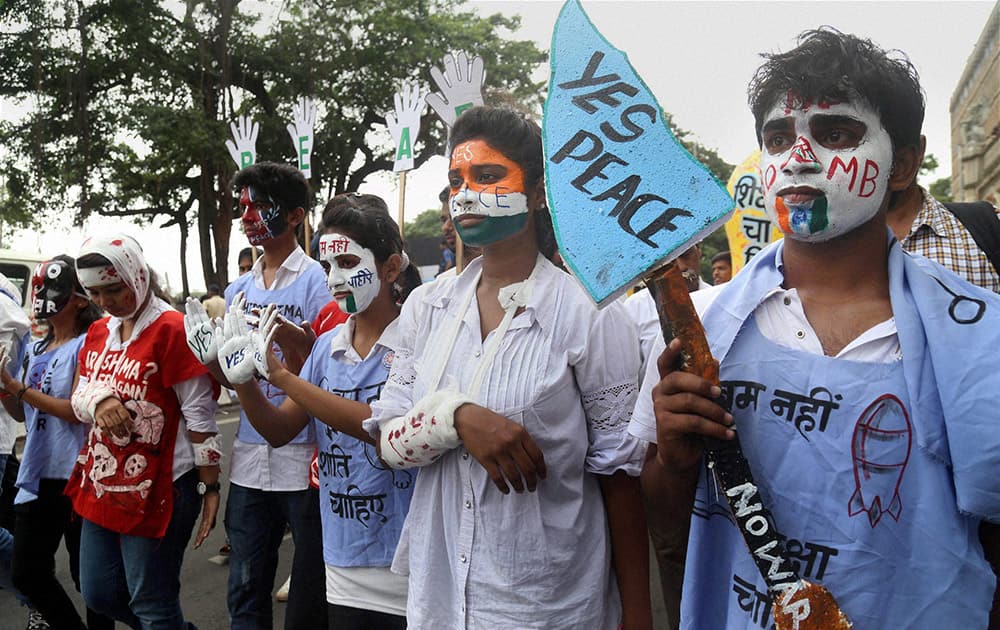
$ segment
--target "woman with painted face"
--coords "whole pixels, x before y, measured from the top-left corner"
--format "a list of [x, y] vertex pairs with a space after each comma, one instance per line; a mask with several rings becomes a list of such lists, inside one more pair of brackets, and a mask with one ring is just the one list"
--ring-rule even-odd
[[[319, 247], [320, 258], [328, 271], [328, 286], [341, 311], [351, 314], [346, 322], [319, 336], [298, 377], [279, 361], [269, 346], [268, 335], [279, 322], [270, 306], [263, 311], [261, 336], [253, 343], [241, 322], [239, 308], [228, 313], [220, 360], [253, 426], [275, 447], [282, 446], [313, 422], [318, 444], [318, 467], [329, 626], [330, 630], [405, 629], [407, 578], [390, 573], [389, 566], [395, 551], [412, 492], [413, 472], [392, 470], [380, 462], [371, 436], [362, 429], [362, 421], [370, 416], [369, 403], [377, 399], [385, 383], [397, 344], [395, 322], [399, 312], [397, 283], [407, 263], [398, 229], [378, 196], [346, 194], [334, 197], [325, 208]], [[271, 404], [254, 380], [250, 344], [267, 357], [267, 378], [289, 396], [277, 406]]]
[[539, 126], [510, 110], [476, 107], [459, 116], [451, 132], [450, 211], [462, 240], [483, 250], [458, 277], [441, 278], [416, 290], [404, 306], [397, 330], [400, 342], [390, 376], [366, 427], [378, 431], [381, 459], [395, 468], [421, 467], [392, 569], [410, 575], [407, 616], [410, 628], [619, 628], [650, 628], [647, 540], [637, 481], [645, 449], [626, 434], [636, 390], [639, 365], [635, 330], [617, 303], [599, 312], [573, 279], [547, 260], [555, 251], [550, 220], [545, 207], [542, 147]]
[[198, 548], [213, 528], [219, 505], [219, 465], [221, 454], [215, 419], [217, 387], [202, 364], [188, 351], [182, 314], [154, 295], [152, 274], [137, 243], [126, 235], [87, 238], [76, 263], [78, 277], [92, 300], [110, 315], [91, 325], [79, 354], [77, 381], [71, 400], [74, 414], [90, 428], [65, 491], [82, 519], [80, 566], [81, 589], [86, 605], [134, 628], [186, 629], [179, 598], [181, 561], [200, 510], [203, 517], [193, 545]]
[[62, 494], [88, 430], [74, 415], [70, 402], [78, 355], [89, 326], [101, 317], [100, 310], [89, 300], [76, 275], [73, 258], [61, 255], [38, 265], [31, 279], [33, 311], [36, 319], [48, 325], [45, 338], [28, 345], [25, 363], [19, 379], [12, 376], [4, 367], [0, 367], [1, 387], [12, 396], [4, 399], [5, 406], [15, 419], [26, 423], [26, 436], [16, 483], [14, 541], [12, 576], [14, 584], [53, 628], [113, 628], [113, 620], [88, 609], [86, 626], [55, 574], [55, 555], [61, 540], [65, 540], [70, 559], [70, 573], [79, 590], [80, 520], [73, 516], [70, 500]]

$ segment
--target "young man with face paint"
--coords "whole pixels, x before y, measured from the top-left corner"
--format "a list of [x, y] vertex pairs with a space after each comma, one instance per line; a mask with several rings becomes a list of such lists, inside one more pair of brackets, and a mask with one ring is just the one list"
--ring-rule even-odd
[[[1000, 433], [992, 394], [1000, 388], [1000, 363], [993, 348], [1000, 330], [1000, 299], [926, 259], [905, 253], [886, 226], [889, 196], [908, 187], [921, 161], [916, 145], [923, 116], [923, 100], [915, 70], [905, 58], [890, 55], [869, 41], [823, 28], [803, 34], [796, 50], [768, 56], [750, 86], [750, 101], [763, 151], [761, 167], [767, 210], [787, 237], [762, 251], [728, 283], [712, 291], [701, 312], [712, 353], [719, 360], [721, 385], [672, 369], [681, 345], [674, 341], [648, 369], [629, 430], [652, 443], [645, 471], [657, 478], [662, 521], [689, 535], [681, 611], [681, 628], [750, 628], [767, 626], [774, 601], [703, 460], [703, 436], [729, 441], [738, 433], [762, 502], [774, 519], [755, 521], [755, 527], [774, 528], [785, 537], [784, 550], [804, 579], [825, 585], [857, 628], [987, 627], [995, 581], [977, 533], [982, 522], [1000, 522]], [[774, 549], [759, 552], [758, 559], [775, 558]]]
[[[63, 538], [71, 559], [70, 564], [73, 581], [79, 586], [80, 519], [73, 516], [71, 502], [63, 493], [88, 430], [74, 414], [70, 402], [78, 355], [90, 325], [101, 318], [101, 311], [90, 301], [76, 276], [74, 259], [68, 256], [58, 256], [37, 266], [31, 280], [33, 313], [37, 319], [47, 324], [46, 337], [27, 345], [24, 369], [16, 368], [16, 375], [0, 368], [0, 388], [11, 395], [3, 401], [8, 411], [20, 422], [25, 422], [26, 434], [17, 484], [14, 536], [15, 540], [12, 575], [15, 587], [28, 597], [45, 620], [54, 628], [82, 628], [83, 622], [55, 574], [54, 556]], [[88, 609], [86, 626], [90, 628], [113, 628], [113, 620]]]
[[[274, 448], [254, 428], [241, 409], [240, 424], [234, 441], [225, 522], [230, 546], [228, 600], [231, 625], [234, 630], [268, 627], [272, 624], [272, 595], [278, 551], [287, 524], [291, 529], [295, 547], [291, 576], [292, 581], [285, 618], [285, 630], [326, 628], [321, 531], [317, 491], [309, 486], [309, 468], [317, 439], [310, 425], [279, 448]], [[319, 263], [308, 257], [298, 244], [296, 234], [310, 204], [308, 184], [299, 170], [287, 164], [261, 162], [239, 171], [233, 179], [242, 215], [243, 228], [251, 245], [264, 249], [249, 273], [240, 276], [224, 291], [228, 307], [241, 293], [248, 320], [256, 321], [258, 311], [273, 303], [284, 318], [296, 326], [314, 319], [329, 299], [325, 274]], [[213, 326], [188, 325], [188, 345], [224, 384], [226, 380], [217, 360], [218, 340], [205, 331]], [[279, 388], [266, 382], [261, 385], [269, 402], [278, 405], [286, 398]], [[188, 300], [188, 320], [201, 304]]]

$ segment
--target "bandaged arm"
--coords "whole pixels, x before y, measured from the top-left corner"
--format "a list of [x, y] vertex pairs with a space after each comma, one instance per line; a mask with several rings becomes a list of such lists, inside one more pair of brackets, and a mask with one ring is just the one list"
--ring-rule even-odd
[[454, 427], [455, 412], [462, 404], [475, 403], [472, 399], [456, 391], [442, 390], [427, 395], [415, 404], [413, 408], [403, 415], [381, 423], [380, 442], [380, 454], [383, 461], [392, 468], [422, 467], [432, 463], [448, 451], [460, 445], [461, 441]]

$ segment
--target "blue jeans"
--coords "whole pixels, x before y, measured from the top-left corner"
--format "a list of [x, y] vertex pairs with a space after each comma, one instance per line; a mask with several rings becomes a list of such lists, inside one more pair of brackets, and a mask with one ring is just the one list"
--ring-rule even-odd
[[323, 561], [322, 536], [319, 507], [318, 490], [312, 489], [297, 491], [267, 491], [248, 488], [231, 483], [227, 499], [225, 523], [230, 547], [228, 593], [227, 600], [232, 630], [270, 630], [272, 626], [272, 596], [279, 549], [287, 523], [291, 529], [295, 547], [291, 575], [291, 585], [285, 616], [285, 630], [313, 630], [326, 628], [325, 569]]
[[[12, 563], [14, 544], [13, 534], [0, 523], [0, 589], [12, 591], [23, 606], [28, 603], [26, 598], [13, 586], [12, 577]], [[7, 484], [3, 484], [6, 466], [9, 454], [0, 454], [0, 500], [12, 505], [13, 497], [9, 496], [1, 496], [4, 492], [3, 486], [7, 485], [7, 492], [16, 492], [13, 481], [8, 479]]]
[[137, 630], [186, 630], [189, 626], [184, 621], [180, 603], [180, 570], [183, 556], [201, 507], [201, 497], [196, 493], [197, 472], [193, 469], [174, 482], [173, 511], [165, 536], [161, 539], [119, 534], [83, 518], [80, 557], [81, 592], [88, 608], [109, 616]]

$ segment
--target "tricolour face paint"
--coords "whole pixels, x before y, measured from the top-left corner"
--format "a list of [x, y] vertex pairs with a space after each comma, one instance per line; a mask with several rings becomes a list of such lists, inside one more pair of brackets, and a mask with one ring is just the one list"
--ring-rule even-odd
[[74, 273], [68, 264], [60, 260], [52, 260], [40, 263], [36, 268], [31, 280], [33, 313], [36, 319], [46, 319], [62, 311], [69, 303], [76, 291], [75, 286]]
[[327, 284], [330, 291], [342, 311], [351, 314], [358, 313], [368, 308], [377, 296], [381, 288], [374, 253], [347, 236], [333, 233], [321, 236], [319, 243], [320, 260], [329, 265]]
[[277, 203], [270, 197], [262, 193], [255, 186], [248, 186], [241, 189], [239, 201], [241, 209], [244, 231], [251, 245], [257, 245], [284, 233], [288, 227], [285, 214]]
[[766, 117], [762, 130], [763, 149], [760, 163], [766, 210], [787, 237], [806, 242], [823, 242], [847, 233], [868, 221], [879, 211], [888, 191], [888, 183], [893, 157], [891, 138], [882, 125], [877, 113], [864, 101], [855, 99], [840, 103], [803, 103], [798, 99], [790, 98], [776, 106]]
[[528, 205], [523, 169], [484, 141], [476, 139], [457, 145], [452, 152], [449, 173], [451, 191], [450, 212], [455, 227], [464, 242], [474, 246], [484, 246], [500, 241], [522, 230], [527, 223]]

